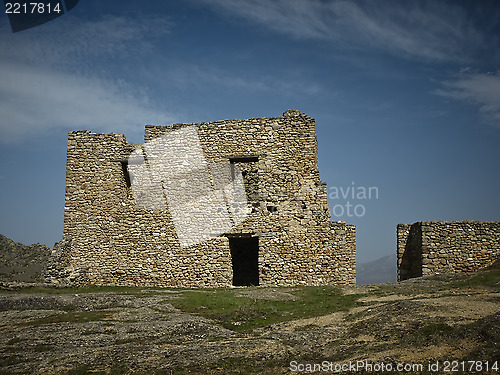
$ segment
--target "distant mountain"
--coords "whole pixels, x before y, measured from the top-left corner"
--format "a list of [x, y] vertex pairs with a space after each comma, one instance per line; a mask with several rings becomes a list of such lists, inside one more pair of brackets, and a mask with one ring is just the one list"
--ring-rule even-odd
[[51, 249], [44, 245], [39, 244], [35, 244], [28, 246], [15, 242], [8, 238], [0, 234], [0, 281], [36, 282], [41, 280], [46, 269], [48, 260], [51, 253]]
[[397, 257], [395, 253], [394, 254], [383, 257], [371, 262], [361, 263], [357, 263], [356, 268], [356, 273], [357, 285], [374, 284], [397, 281]]

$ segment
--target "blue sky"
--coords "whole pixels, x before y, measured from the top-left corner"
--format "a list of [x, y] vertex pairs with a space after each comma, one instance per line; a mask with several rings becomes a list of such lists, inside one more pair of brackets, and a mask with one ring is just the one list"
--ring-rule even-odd
[[[71, 12], [44, 25], [12, 34], [6, 14], [0, 20], [0, 233], [25, 244], [40, 242], [51, 246], [62, 237], [67, 131], [85, 129], [100, 132], [125, 133], [129, 142], [142, 143], [144, 125], [280, 116], [286, 109], [298, 109], [316, 119], [321, 179], [328, 184], [333, 219], [357, 224], [357, 261], [366, 262], [395, 252], [395, 224], [427, 220], [500, 220], [500, 1], [384, 1], [264, 0], [108, 1], [82, 0]], [[373, 187], [379, 192], [370, 199], [335, 197], [334, 191], [356, 188], [356, 192]]]

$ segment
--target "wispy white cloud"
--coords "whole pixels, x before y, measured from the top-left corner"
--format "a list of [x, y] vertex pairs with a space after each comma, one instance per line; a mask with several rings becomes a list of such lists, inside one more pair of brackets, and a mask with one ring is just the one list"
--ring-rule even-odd
[[3, 32], [0, 41], [0, 58], [4, 60], [17, 61], [36, 64], [37, 66], [46, 65], [69, 69], [76, 64], [77, 68], [91, 68], [84, 65], [84, 61], [93, 58], [125, 57], [147, 52], [152, 49], [152, 44], [147, 40], [170, 33], [173, 24], [164, 18], [152, 17], [145, 19], [138, 17], [132, 20], [124, 17], [114, 16], [103, 16], [97, 19], [83, 20], [68, 15], [53, 23], [49, 23], [44, 27], [20, 33]]
[[288, 75], [289, 79], [283, 79], [263, 74], [258, 77], [253, 76], [252, 74], [244, 75], [238, 75], [237, 71], [230, 72], [216, 68], [212, 66], [201, 66], [193, 64], [183, 64], [163, 70], [162, 74], [168, 76], [168, 80], [170, 84], [184, 90], [194, 87], [202, 88], [205, 87], [213, 87], [238, 91], [259, 92], [276, 92], [288, 94], [301, 93], [310, 95], [317, 94], [325, 90], [319, 83], [302, 78], [298, 72], [290, 71]]
[[[328, 37], [333, 31], [329, 24], [329, 19], [332, 15], [327, 6], [323, 3], [319, 1], [270, 0], [271, 1], [261, 0], [204, 0], [210, 5], [214, 6], [227, 12], [247, 19], [251, 21], [255, 21], [280, 32], [303, 38], [321, 38]], [[328, 11], [327, 15], [324, 11]]]
[[112, 63], [109, 67], [102, 60], [123, 58], [138, 53], [146, 53], [151, 47], [147, 39], [168, 32], [168, 24], [161, 20], [129, 20], [118, 17], [104, 17], [97, 20], [84, 21], [70, 20], [36, 32], [8, 33], [0, 41], [0, 142], [21, 141], [27, 137], [34, 137], [48, 130], [63, 130], [85, 129], [108, 132], [140, 132], [147, 123], [177, 122], [174, 114], [153, 109], [155, 104], [147, 92], [115, 74]]
[[497, 37], [490, 35], [486, 37], [478, 31], [471, 20], [467, 10], [457, 4], [432, 1], [414, 2], [392, 1], [354, 1], [338, 0], [334, 1], [310, 0], [205, 0], [205, 3], [223, 11], [263, 25], [271, 29], [296, 38], [329, 40], [347, 48], [377, 48], [408, 57], [435, 60], [462, 60], [466, 50], [475, 50], [483, 45], [485, 49], [499, 41]]
[[108, 132], [133, 132], [142, 131], [143, 126], [148, 123], [156, 124], [175, 121], [171, 114], [155, 111], [147, 96], [124, 83], [103, 80], [103, 79], [31, 68], [23, 66], [11, 66], [1, 63], [0, 70], [9, 72], [2, 80], [0, 87], [0, 129], [2, 141], [18, 141], [26, 137], [32, 137], [49, 130], [61, 129], [68, 130], [85, 129]]
[[466, 73], [460, 75], [456, 80], [444, 82], [443, 88], [435, 90], [435, 94], [467, 102], [479, 106], [479, 110], [487, 122], [496, 126], [500, 127], [500, 73]]

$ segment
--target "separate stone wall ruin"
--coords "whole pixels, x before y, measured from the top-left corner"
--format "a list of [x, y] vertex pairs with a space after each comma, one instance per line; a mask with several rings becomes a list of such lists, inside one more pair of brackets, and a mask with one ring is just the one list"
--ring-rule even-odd
[[466, 221], [445, 222], [441, 221], [430, 221], [411, 224], [397, 224], [398, 282], [410, 278], [448, 272], [472, 272], [493, 264], [500, 256], [500, 222]]
[[217, 287], [235, 285], [263, 285], [274, 286], [340, 284], [355, 284], [355, 227], [341, 222], [331, 222], [325, 184], [319, 178], [315, 124], [313, 119], [299, 111], [286, 111], [281, 117], [217, 121], [209, 123], [179, 124], [168, 126], [145, 126], [145, 144], [171, 132], [195, 126], [207, 163], [232, 163], [240, 168], [244, 182], [248, 207], [248, 218], [223, 234], [186, 247], [181, 246], [169, 208], [152, 210], [137, 207], [131, 185], [130, 166], [123, 162], [141, 145], [129, 144], [122, 134], [98, 134], [87, 131], [70, 131], [68, 139], [64, 231], [65, 250], [60, 257], [65, 266], [80, 272], [77, 279], [96, 285], [132, 285], [178, 287]]

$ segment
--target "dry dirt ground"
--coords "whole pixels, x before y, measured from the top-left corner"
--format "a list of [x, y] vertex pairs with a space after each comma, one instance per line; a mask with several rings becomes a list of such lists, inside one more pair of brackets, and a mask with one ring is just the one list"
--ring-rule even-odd
[[[241, 333], [225, 328], [215, 320], [205, 318], [198, 314], [182, 312], [172, 306], [173, 299], [182, 298], [182, 290], [146, 290], [136, 293], [119, 292], [65, 293], [34, 293], [13, 290], [0, 293], [0, 374], [129, 374], [189, 374], [243, 373], [265, 374], [312, 373], [315, 365], [330, 366], [367, 361], [372, 364], [422, 364], [423, 368], [415, 367], [410, 371], [397, 371], [393, 368], [385, 373], [444, 373], [446, 361], [474, 361], [474, 371], [464, 373], [499, 373], [492, 368], [497, 360], [500, 367], [500, 291], [497, 278], [482, 286], [480, 277], [470, 282], [463, 276], [450, 275], [409, 281], [401, 283], [343, 288], [343, 294], [361, 294], [356, 305], [348, 310], [310, 318], [290, 320]], [[274, 300], [297, 300], [293, 288], [234, 288], [235, 296]], [[335, 367], [316, 367], [317, 373], [334, 373]], [[429, 364], [439, 364], [439, 371], [429, 371]], [[354, 373], [352, 368], [344, 367], [347, 373]], [[375, 372], [381, 373], [383, 368], [377, 367]], [[357, 373], [368, 373], [358, 368]]]

